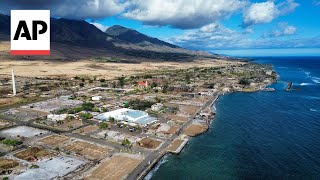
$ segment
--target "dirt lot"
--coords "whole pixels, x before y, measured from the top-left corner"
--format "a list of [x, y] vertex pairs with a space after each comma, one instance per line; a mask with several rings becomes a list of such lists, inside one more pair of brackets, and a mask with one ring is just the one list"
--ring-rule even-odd
[[33, 147], [29, 148], [20, 152], [16, 153], [14, 156], [20, 159], [27, 160], [25, 161], [33, 162], [48, 156], [53, 155], [53, 154], [46, 150], [38, 147]]
[[63, 124], [56, 127], [59, 129], [64, 130], [68, 131], [66, 130], [70, 130], [70, 129], [79, 127], [83, 125], [82, 121], [78, 120], [71, 120], [73, 121], [66, 122]]
[[65, 150], [72, 151], [76, 153], [78, 153], [84, 156], [85, 156], [91, 160], [95, 160], [100, 159], [104, 157], [109, 154], [112, 150], [111, 148], [104, 147], [92, 144], [87, 142], [81, 141], [76, 141], [64, 147]]
[[176, 151], [184, 141], [185, 140], [175, 139], [170, 145], [167, 149], [169, 151]]
[[89, 125], [91, 126], [87, 126], [75, 131], [75, 133], [77, 133], [85, 135], [89, 134], [99, 129], [100, 128], [96, 125]]
[[56, 146], [64, 142], [69, 140], [71, 138], [64, 136], [56, 135], [52, 135], [47, 137], [46, 137], [40, 140], [40, 142], [42, 142], [48, 145], [52, 146]]
[[27, 121], [35, 119], [40, 117], [44, 117], [48, 115], [48, 113], [43, 112], [30, 109], [18, 108], [13, 108], [3, 113], [3, 115], [5, 115], [7, 117], [20, 120], [23, 121]]
[[22, 98], [15, 97], [13, 98], [1, 98], [0, 101], [0, 108], [3, 107], [12, 105], [18, 103], [21, 99]]
[[192, 115], [194, 115], [199, 109], [199, 107], [195, 106], [189, 106], [183, 105], [179, 105], [179, 112], [183, 114]]
[[116, 180], [125, 179], [129, 173], [133, 171], [142, 161], [142, 157], [133, 157], [133, 155], [125, 155], [121, 154], [123, 155], [116, 155], [107, 160], [102, 163], [95, 169], [83, 179], [88, 180]]
[[143, 139], [138, 142], [137, 141], [138, 146], [145, 148], [151, 149], [155, 149], [158, 148], [161, 143], [162, 142], [151, 138], [143, 138]]
[[208, 126], [206, 125], [195, 124], [191, 124], [190, 126], [185, 129], [184, 134], [185, 134], [192, 137], [195, 136], [196, 136], [203, 133], [204, 132], [208, 130]]
[[168, 116], [169, 120], [171, 120], [179, 122], [184, 122], [188, 121], [188, 117], [184, 116], [176, 115], [170, 115]]
[[14, 168], [18, 166], [20, 164], [14, 160], [10, 159], [0, 158], [0, 169], [4, 170]]

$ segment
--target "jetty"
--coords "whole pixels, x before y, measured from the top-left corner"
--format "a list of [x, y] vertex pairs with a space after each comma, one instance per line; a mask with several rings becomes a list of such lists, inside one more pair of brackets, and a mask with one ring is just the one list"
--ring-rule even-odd
[[293, 83], [291, 82], [289, 82], [285, 90], [285, 91], [289, 92], [291, 90]]

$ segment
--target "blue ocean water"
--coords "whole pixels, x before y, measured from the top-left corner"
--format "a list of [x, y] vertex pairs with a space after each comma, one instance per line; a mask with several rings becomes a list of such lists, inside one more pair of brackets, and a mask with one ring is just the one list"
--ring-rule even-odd
[[[192, 139], [180, 155], [168, 155], [156, 170], [148, 176], [155, 180], [170, 179], [249, 179], [320, 179], [320, 58], [314, 57], [283, 57], [279, 58], [261, 58], [255, 62], [273, 64], [275, 69], [280, 76], [279, 81], [271, 86], [275, 88], [277, 92], [235, 93], [223, 96], [216, 104], [217, 114], [209, 131], [202, 135]], [[292, 82], [296, 91], [284, 92], [288, 81]]]

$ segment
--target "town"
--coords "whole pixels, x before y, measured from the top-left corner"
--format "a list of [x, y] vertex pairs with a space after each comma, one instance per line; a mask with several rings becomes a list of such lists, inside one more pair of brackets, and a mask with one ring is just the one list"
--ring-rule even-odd
[[178, 154], [192, 137], [202, 134], [208, 130], [216, 112], [214, 105], [221, 95], [228, 93], [237, 92], [274, 91], [266, 86], [277, 80], [277, 74], [272, 70], [272, 66], [234, 60], [230, 60], [226, 65], [209, 67], [193, 67], [178, 69], [161, 68], [160, 70], [149, 70], [130, 75], [124, 75], [113, 78], [107, 78], [94, 75], [77, 75], [73, 77], [30, 77], [16, 76], [14, 69], [11, 76], [1, 74], [0, 87], [0, 177], [6, 179], [143, 179], [159, 160], [167, 153]]

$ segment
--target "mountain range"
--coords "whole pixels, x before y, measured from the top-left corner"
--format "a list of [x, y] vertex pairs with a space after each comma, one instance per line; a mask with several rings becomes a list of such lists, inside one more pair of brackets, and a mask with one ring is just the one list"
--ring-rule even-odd
[[[53, 59], [70, 60], [91, 58], [116, 57], [121, 59], [140, 60], [166, 60], [170, 61], [191, 60], [199, 58], [207, 58], [220, 57], [206, 52], [189, 50], [146, 35], [132, 29], [117, 25], [110, 27], [104, 32], [93, 25], [83, 20], [75, 20], [51, 18], [51, 56], [46, 58]], [[0, 41], [10, 41], [10, 16], [0, 14]]]

